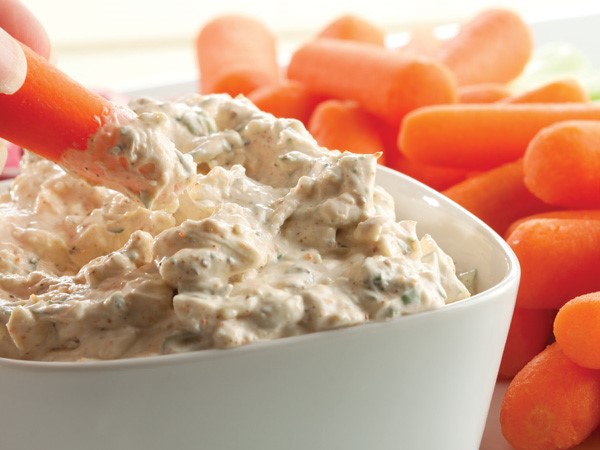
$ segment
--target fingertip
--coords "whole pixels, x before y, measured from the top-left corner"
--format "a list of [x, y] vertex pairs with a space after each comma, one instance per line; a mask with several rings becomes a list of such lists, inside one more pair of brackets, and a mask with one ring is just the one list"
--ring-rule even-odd
[[7, 148], [7, 142], [2, 139], [0, 139], [0, 173], [1, 175], [3, 171], [6, 163], [8, 153]]
[[5, 94], [13, 94], [19, 90], [25, 81], [27, 70], [27, 63], [25, 55], [21, 45], [6, 32], [0, 28], [0, 93]]
[[19, 0], [5, 0], [0, 2], [0, 26], [16, 39], [26, 45], [45, 58], [49, 59], [51, 52], [51, 45], [49, 37], [44, 27], [34, 14]]
[[37, 53], [45, 58], [45, 59], [50, 60], [52, 52], [51, 43], [48, 35], [45, 29], [38, 19], [30, 12], [23, 7], [25, 10], [24, 15], [28, 14], [30, 16], [26, 19], [29, 21], [28, 32], [24, 38], [27, 41], [22, 41]]

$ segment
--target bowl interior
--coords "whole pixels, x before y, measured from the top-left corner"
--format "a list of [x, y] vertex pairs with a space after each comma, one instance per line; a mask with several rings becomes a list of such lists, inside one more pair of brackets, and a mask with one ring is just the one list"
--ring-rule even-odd
[[499, 283], [518, 267], [515, 256], [502, 238], [480, 220], [460, 206], [434, 190], [410, 178], [381, 166], [377, 176], [378, 183], [388, 191], [395, 198], [396, 214], [398, 219], [408, 219], [417, 221], [417, 231], [419, 235], [430, 234], [445, 252], [453, 258], [459, 273], [473, 269], [477, 269], [476, 288], [478, 293], [488, 290]]

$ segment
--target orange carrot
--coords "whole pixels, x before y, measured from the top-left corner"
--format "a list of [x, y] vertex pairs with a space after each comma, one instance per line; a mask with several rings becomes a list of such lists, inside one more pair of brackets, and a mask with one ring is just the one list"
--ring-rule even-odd
[[586, 120], [600, 120], [600, 105], [578, 103], [530, 104], [513, 104], [492, 103], [488, 104], [461, 104], [426, 106], [411, 112], [404, 118], [398, 139], [399, 148], [408, 158], [429, 164], [480, 170], [494, 167], [506, 162], [513, 161], [523, 156], [530, 141], [541, 129], [557, 122], [571, 119]]
[[463, 180], [468, 176], [473, 174], [473, 172], [453, 168], [441, 167], [424, 164], [405, 158], [400, 152], [396, 144], [399, 127], [383, 124], [380, 131], [384, 146], [383, 150], [384, 156], [385, 166], [400, 172], [413, 178], [439, 191], [447, 188]]
[[532, 55], [533, 43], [530, 29], [520, 16], [508, 10], [500, 9], [487, 9], [474, 17], [461, 26], [457, 35], [444, 41], [440, 47], [438, 53], [439, 60], [452, 70], [456, 77], [459, 85], [463, 85], [490, 82], [507, 82], [517, 77], [523, 70]]
[[524, 366], [547, 346], [551, 342], [552, 338], [553, 321], [556, 314], [556, 310], [533, 309], [515, 308], [509, 330], [500, 366], [499, 373], [499, 378], [509, 379], [513, 378]]
[[523, 179], [523, 161], [519, 159], [482, 173], [472, 176], [457, 184], [446, 189], [442, 193], [461, 205], [486, 223], [499, 234], [503, 234], [508, 226], [519, 218], [547, 210], [551, 208], [530, 193], [525, 186]]
[[600, 120], [595, 121], [568, 121], [557, 123], [544, 129], [537, 134], [530, 143], [525, 153], [524, 160], [525, 184], [532, 193], [547, 203], [572, 208], [600, 208]]
[[113, 112], [113, 106], [109, 101], [89, 91], [57, 69], [46, 60], [27, 47], [23, 46], [27, 62], [27, 74], [23, 86], [15, 93], [11, 95], [0, 94], [0, 136], [3, 138], [53, 161], [59, 161], [63, 152], [68, 149], [85, 149], [89, 139], [110, 116]]
[[357, 101], [364, 109], [382, 118], [392, 125], [397, 125], [406, 113], [420, 106], [439, 103], [450, 103], [456, 101], [456, 92], [453, 78], [447, 69], [436, 63], [424, 59], [401, 57], [391, 50], [363, 43], [331, 39], [317, 39], [299, 48], [292, 56], [288, 69], [288, 78], [304, 82], [308, 89], [328, 96]]
[[461, 86], [457, 89], [458, 99], [458, 103], [492, 103], [509, 97], [511, 93], [506, 84], [498, 83], [481, 83]]
[[383, 144], [380, 132], [381, 126], [378, 119], [365, 111], [355, 102], [331, 99], [323, 102], [318, 105], [310, 119], [307, 129], [321, 146], [336, 150], [349, 151], [354, 153], [371, 154], [383, 151]]
[[555, 210], [543, 212], [527, 216], [517, 220], [510, 225], [505, 232], [505, 236], [507, 237], [522, 223], [527, 220], [534, 219], [550, 218], [563, 219], [577, 219], [600, 220], [600, 209], [596, 210], [572, 210], [568, 209], [566, 210]]
[[412, 29], [409, 34], [409, 39], [407, 43], [394, 49], [399, 54], [407, 56], [434, 57], [441, 44], [441, 40], [436, 36], [432, 27], [424, 26], [420, 26]]
[[554, 333], [558, 344], [565, 355], [575, 363], [581, 366], [594, 369], [600, 369], [600, 291], [596, 291], [571, 299], [559, 310], [554, 323]]
[[380, 135], [383, 143], [383, 147], [385, 166], [393, 169], [398, 170], [398, 164], [401, 160], [405, 159], [396, 146], [396, 138], [398, 134], [399, 124], [391, 125], [387, 123], [382, 123], [382, 126], [380, 130]]
[[279, 84], [262, 86], [249, 93], [247, 97], [260, 109], [281, 118], [295, 118], [307, 125], [308, 121], [316, 106], [325, 99], [325, 97], [310, 91], [301, 83], [290, 80], [284, 80]]
[[228, 93], [233, 96], [240, 94], [247, 94], [260, 86], [278, 83], [280, 72], [276, 51], [276, 39], [269, 29], [262, 23], [252, 18], [241, 15], [223, 15], [212, 20], [203, 26], [197, 36], [196, 43], [197, 60], [199, 65], [200, 79], [200, 89], [202, 93]]
[[574, 79], [562, 79], [549, 82], [535, 88], [505, 98], [500, 102], [511, 103], [549, 103], [572, 102], [586, 102], [590, 100], [589, 95], [580, 83]]
[[335, 20], [331, 22], [317, 34], [317, 38], [329, 38], [356, 41], [383, 46], [385, 39], [385, 33], [383, 29], [363, 18], [351, 14], [347, 14], [339, 17]]
[[521, 279], [517, 299], [517, 306], [523, 308], [558, 309], [571, 298], [600, 289], [600, 221], [580, 219], [548, 219], [531, 219], [523, 222], [508, 236], [507, 241], [519, 260], [521, 268]]
[[558, 345], [552, 344], [533, 359], [518, 373], [507, 388], [500, 410], [500, 422], [503, 435], [516, 450], [532, 450], [565, 449], [571, 448], [585, 440], [600, 423], [600, 372], [578, 366], [565, 356]]
[[[441, 167], [424, 164], [404, 158], [400, 154], [400, 158], [396, 159], [395, 163], [392, 168], [409, 176], [423, 183], [436, 190], [441, 191], [461, 182], [467, 178], [469, 172], [465, 170], [445, 167]], [[399, 153], [396, 149], [395, 153]]]

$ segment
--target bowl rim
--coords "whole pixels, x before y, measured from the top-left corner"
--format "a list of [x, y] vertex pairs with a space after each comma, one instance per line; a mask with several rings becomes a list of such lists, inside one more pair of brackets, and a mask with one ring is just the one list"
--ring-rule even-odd
[[[299, 335], [260, 341], [238, 347], [223, 349], [208, 349], [171, 354], [141, 356], [117, 359], [101, 360], [53, 361], [24, 360], [0, 357], [0, 370], [7, 368], [42, 371], [78, 371], [119, 370], [141, 368], [151, 368], [198, 363], [202, 361], [233, 357], [240, 354], [274, 350], [280, 347], [292, 346], [318, 339], [328, 335], [340, 338], [358, 333], [367, 333], [383, 327], [400, 326], [404, 323], [425, 320], [432, 315], [441, 315], [480, 304], [496, 293], [508, 290], [520, 281], [520, 267], [517, 257], [505, 240], [480, 219], [460, 205], [423, 183], [395, 170], [379, 165], [377, 170], [391, 176], [400, 177], [406, 182], [411, 183], [446, 206], [456, 209], [485, 233], [492, 244], [501, 250], [507, 266], [505, 274], [499, 282], [485, 290], [469, 297], [438, 308], [405, 315], [385, 321], [368, 321], [352, 326], [313, 332]], [[12, 180], [0, 180], [0, 192], [8, 188]]]

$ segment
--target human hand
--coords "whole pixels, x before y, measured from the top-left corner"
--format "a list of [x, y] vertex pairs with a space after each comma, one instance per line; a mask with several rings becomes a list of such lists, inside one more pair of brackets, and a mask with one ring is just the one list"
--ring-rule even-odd
[[[50, 41], [42, 25], [24, 5], [18, 0], [0, 0], [0, 94], [13, 94], [23, 85], [27, 71], [27, 63], [22, 49], [17, 40], [27, 45], [42, 56], [48, 58], [50, 53]], [[6, 145], [0, 141], [0, 172], [2, 172], [6, 158]]]

